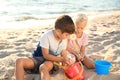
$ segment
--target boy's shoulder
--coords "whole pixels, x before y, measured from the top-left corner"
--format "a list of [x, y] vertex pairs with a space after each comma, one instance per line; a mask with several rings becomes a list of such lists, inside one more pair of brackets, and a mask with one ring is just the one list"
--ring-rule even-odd
[[51, 35], [53, 30], [49, 30], [47, 31], [40, 36], [44, 36]]
[[47, 34], [52, 33], [53, 30], [52, 29], [47, 31], [43, 34]]

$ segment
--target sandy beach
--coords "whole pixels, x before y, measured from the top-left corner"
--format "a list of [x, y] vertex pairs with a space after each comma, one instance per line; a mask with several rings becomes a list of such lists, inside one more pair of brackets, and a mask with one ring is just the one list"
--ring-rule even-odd
[[[114, 68], [110, 73], [109, 75], [97, 75], [94, 69], [86, 69], [85, 67], [85, 80], [120, 80], [120, 10], [116, 10], [118, 11], [110, 11], [94, 13], [89, 14], [87, 13], [89, 20], [86, 28], [85, 31], [88, 35], [89, 37], [89, 42], [87, 46], [87, 55], [93, 59], [94, 60], [101, 59], [105, 59], [111, 62], [114, 67]], [[15, 66], [15, 62], [17, 58], [23, 57], [27, 57], [31, 56], [32, 53], [35, 48], [36, 48], [37, 42], [42, 33], [50, 29], [53, 29], [53, 23], [51, 23], [51, 24], [39, 26], [28, 28], [22, 29], [24, 28], [18, 29], [0, 29], [0, 80], [15, 80], [14, 76]], [[57, 74], [51, 75], [51, 80], [65, 80], [64, 77], [62, 70], [61, 72], [60, 70]], [[36, 78], [38, 77], [37, 75]]]

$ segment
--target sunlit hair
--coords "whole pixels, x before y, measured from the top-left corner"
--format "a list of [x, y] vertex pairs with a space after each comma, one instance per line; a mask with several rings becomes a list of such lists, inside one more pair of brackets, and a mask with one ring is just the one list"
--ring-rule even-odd
[[75, 22], [80, 22], [87, 21], [88, 17], [87, 18], [86, 14], [78, 14], [75, 18]]
[[58, 17], [55, 23], [55, 29], [59, 29], [63, 32], [62, 33], [66, 32], [71, 34], [75, 32], [75, 28], [74, 23], [71, 17], [67, 15], [63, 15], [59, 17]]

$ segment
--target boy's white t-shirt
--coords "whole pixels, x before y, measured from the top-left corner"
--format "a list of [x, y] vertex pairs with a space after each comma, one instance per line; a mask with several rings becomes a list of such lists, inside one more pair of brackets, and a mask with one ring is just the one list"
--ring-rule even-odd
[[49, 31], [45, 33], [41, 36], [39, 41], [40, 43], [39, 47], [40, 46], [44, 48], [49, 49], [49, 54], [55, 55], [56, 56], [60, 55], [62, 51], [66, 49], [67, 45], [67, 39], [64, 39], [60, 42], [56, 40], [54, 34], [53, 35], [53, 30], [49, 30]]

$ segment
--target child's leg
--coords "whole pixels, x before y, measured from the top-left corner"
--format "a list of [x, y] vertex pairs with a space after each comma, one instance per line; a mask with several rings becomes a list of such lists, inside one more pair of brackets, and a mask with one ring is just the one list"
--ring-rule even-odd
[[83, 61], [84, 65], [89, 69], [91, 69], [95, 68], [94, 61], [88, 57], [86, 55]]
[[33, 69], [34, 67], [34, 63], [32, 59], [28, 58], [19, 58], [21, 59], [17, 59], [16, 62], [16, 70], [15, 74], [16, 76], [16, 80], [24, 80], [24, 71], [25, 67], [27, 69]]
[[41, 78], [40, 80], [50, 80], [50, 73], [49, 75], [50, 69], [51, 71], [53, 67], [53, 63], [50, 61], [45, 61], [44, 63], [40, 65], [39, 70]]

